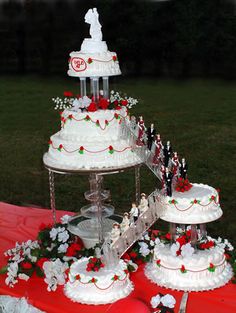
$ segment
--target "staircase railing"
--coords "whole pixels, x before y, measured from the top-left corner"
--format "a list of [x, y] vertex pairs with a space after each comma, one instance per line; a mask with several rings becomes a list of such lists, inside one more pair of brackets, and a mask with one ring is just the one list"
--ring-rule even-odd
[[122, 256], [136, 241], [140, 239], [143, 234], [158, 220], [161, 215], [163, 211], [163, 207], [161, 205], [160, 197], [162, 197], [161, 192], [156, 190], [148, 196], [148, 200], [149, 206], [147, 210], [141, 214], [139, 216], [135, 223], [132, 223], [130, 226], [114, 243], [110, 244], [109, 239], [105, 241], [102, 248], [104, 256], [104, 261], [108, 267], [114, 266]]

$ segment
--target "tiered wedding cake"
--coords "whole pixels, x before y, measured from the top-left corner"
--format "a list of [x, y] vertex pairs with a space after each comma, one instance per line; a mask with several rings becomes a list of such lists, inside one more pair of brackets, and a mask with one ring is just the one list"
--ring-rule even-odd
[[[141, 162], [135, 153], [133, 153], [133, 144], [125, 138], [121, 136], [122, 126], [125, 119], [129, 119], [128, 115], [127, 100], [122, 100], [110, 109], [109, 93], [108, 86], [108, 77], [121, 74], [118, 60], [115, 52], [109, 52], [105, 41], [102, 41], [101, 25], [99, 24], [97, 11], [94, 9], [88, 11], [85, 17], [85, 21], [91, 24], [90, 30], [91, 38], [84, 39], [80, 52], [73, 52], [70, 54], [68, 75], [71, 76], [79, 77], [81, 86], [80, 99], [76, 99], [70, 107], [61, 113], [61, 130], [52, 136], [49, 141], [49, 150], [44, 156], [44, 165], [57, 169], [72, 170], [119, 167], [129, 167]], [[87, 87], [86, 78], [90, 79], [91, 99], [87, 97]], [[102, 99], [99, 93], [99, 77], [102, 82]]]
[[[231, 279], [233, 275], [231, 266], [226, 261], [224, 245], [206, 235], [205, 223], [218, 219], [222, 214], [219, 202], [219, 196], [217, 191], [213, 188], [209, 186], [201, 184], [194, 184], [189, 191], [181, 192], [174, 191], [171, 197], [165, 196], [157, 196], [157, 201], [160, 201], [163, 208], [163, 212], [160, 218], [171, 223], [172, 234], [162, 240], [155, 245], [153, 263], [146, 266], [146, 274], [148, 278], [159, 285], [174, 289], [188, 291], [200, 291], [213, 289], [224, 285]], [[176, 223], [180, 225], [176, 228]], [[170, 239], [169, 242], [166, 238]], [[186, 225], [191, 224], [191, 226]]]

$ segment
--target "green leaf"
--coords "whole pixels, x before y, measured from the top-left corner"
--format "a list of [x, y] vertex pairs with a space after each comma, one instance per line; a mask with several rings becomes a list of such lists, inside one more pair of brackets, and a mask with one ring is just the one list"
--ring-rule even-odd
[[8, 265], [5, 266], [1, 268], [0, 269], [0, 274], [6, 274], [8, 270]]
[[36, 275], [39, 277], [44, 277], [44, 272], [38, 267], [36, 267]]

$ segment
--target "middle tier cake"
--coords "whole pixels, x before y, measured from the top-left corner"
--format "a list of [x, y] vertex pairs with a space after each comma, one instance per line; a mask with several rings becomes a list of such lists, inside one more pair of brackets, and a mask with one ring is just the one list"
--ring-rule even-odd
[[90, 169], [96, 168], [127, 167], [141, 163], [141, 161], [134, 151], [135, 143], [131, 140], [122, 134], [122, 124], [127, 117], [127, 109], [123, 108], [119, 110], [99, 110], [95, 112], [77, 112], [70, 109], [64, 110], [61, 115], [61, 130], [55, 134], [51, 136], [49, 143], [49, 151], [44, 156], [44, 163], [48, 166], [59, 169], [69, 170]]

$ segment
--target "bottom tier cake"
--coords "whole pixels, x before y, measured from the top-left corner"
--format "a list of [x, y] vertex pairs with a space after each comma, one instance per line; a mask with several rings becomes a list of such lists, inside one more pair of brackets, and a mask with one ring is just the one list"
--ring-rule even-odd
[[86, 269], [88, 262], [88, 258], [82, 258], [71, 265], [69, 275], [69, 280], [65, 286], [64, 291], [66, 296], [73, 301], [78, 302], [85, 304], [105, 304], [114, 302], [129, 295], [133, 289], [133, 285], [129, 278], [129, 273], [127, 269], [127, 264], [121, 259], [118, 264], [111, 269], [108, 269], [105, 267], [101, 269], [97, 272], [87, 271]]
[[232, 278], [233, 274], [232, 268], [227, 262], [224, 255], [224, 249], [217, 246], [206, 250], [197, 250], [191, 257], [191, 258], [179, 256], [173, 256], [170, 249], [170, 245], [157, 245], [155, 249], [153, 262], [148, 264], [145, 269], [146, 276], [153, 282], [161, 286], [173, 289], [187, 291], [198, 291], [211, 290], [223, 286]]

